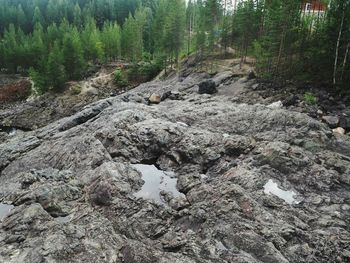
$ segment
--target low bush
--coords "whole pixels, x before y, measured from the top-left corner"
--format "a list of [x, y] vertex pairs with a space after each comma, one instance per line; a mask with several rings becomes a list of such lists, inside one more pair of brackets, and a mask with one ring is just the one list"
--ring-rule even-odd
[[3, 103], [17, 101], [26, 99], [30, 94], [31, 92], [31, 83], [28, 81], [23, 81], [25, 80], [2, 86], [0, 86], [0, 103]]
[[310, 92], [306, 92], [304, 95], [304, 100], [307, 104], [312, 105], [318, 104], [317, 103], [317, 98]]
[[78, 95], [81, 93], [82, 87], [80, 85], [76, 85], [72, 87], [70, 91], [71, 95]]
[[128, 85], [128, 83], [127, 79], [124, 75], [124, 73], [120, 70], [116, 70], [114, 73], [114, 78], [113, 78], [116, 85], [118, 85], [120, 87], [124, 87]]

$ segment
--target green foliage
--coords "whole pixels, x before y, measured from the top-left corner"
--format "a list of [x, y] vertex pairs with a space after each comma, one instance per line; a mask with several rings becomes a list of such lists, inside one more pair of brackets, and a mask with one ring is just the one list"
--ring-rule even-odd
[[70, 89], [70, 93], [73, 95], [78, 95], [81, 93], [82, 87], [80, 85], [76, 85], [74, 86]]
[[66, 75], [65, 68], [63, 65], [63, 55], [60, 49], [59, 44], [58, 42], [55, 42], [53, 48], [48, 56], [47, 67], [46, 75], [48, 80], [48, 84], [55, 90], [57, 91], [61, 91], [64, 87], [64, 85], [66, 81]]
[[307, 104], [312, 105], [318, 104], [317, 103], [317, 98], [310, 92], [306, 92], [304, 95], [304, 100]]
[[124, 56], [133, 62], [137, 62], [142, 59], [143, 49], [143, 29], [145, 25], [146, 21], [146, 13], [144, 9], [140, 9], [136, 11], [135, 16], [129, 15], [125, 22], [123, 26], [122, 37], [122, 49]]
[[106, 22], [103, 27], [101, 34], [101, 40], [103, 44], [105, 56], [106, 61], [107, 60], [114, 60], [120, 57], [121, 55], [121, 29], [119, 25], [115, 23]]
[[329, 1], [330, 5], [326, 12], [313, 11], [304, 12], [301, 7], [302, 1], [276, 0], [266, 1], [248, 0], [240, 2], [236, 11], [233, 15], [232, 38], [243, 58], [247, 54], [247, 50], [252, 46], [257, 60], [257, 69], [261, 75], [270, 78], [288, 78], [332, 82], [337, 85], [343, 85], [350, 80], [350, 65], [349, 61], [350, 37], [350, 2], [341, 0]]
[[313, 12], [308, 14], [302, 11], [303, 1], [277, 0], [262, 1], [256, 0], [234, 1], [237, 6], [232, 7], [232, 1], [220, 0], [91, 0], [18, 0], [14, 1], [0, 0], [0, 66], [5, 72], [16, 73], [20, 70], [29, 74], [36, 83], [38, 94], [51, 89], [62, 91], [65, 81], [81, 79], [88, 65], [123, 59], [138, 65], [130, 70], [128, 75], [134, 79], [137, 74], [146, 79], [154, 77], [162, 68], [177, 67], [179, 58], [195, 52], [202, 58], [220, 51], [225, 52], [232, 46], [243, 63], [252, 50], [256, 60], [256, 64], [259, 75], [268, 78], [275, 78], [302, 79], [333, 82], [335, 86], [345, 86], [350, 80], [350, 1], [332, 0], [325, 13]]
[[77, 30], [74, 28], [70, 33], [66, 33], [63, 40], [63, 58], [64, 56], [63, 63], [64, 67], [65, 67], [68, 78], [73, 80], [77, 80], [81, 78], [85, 67], [85, 63], [83, 55], [83, 51], [80, 38]]
[[31, 79], [34, 83], [33, 91], [32, 92], [37, 95], [41, 95], [48, 91], [47, 80], [44, 76], [34, 69], [30, 67], [29, 71], [29, 75]]
[[152, 79], [158, 75], [162, 68], [162, 64], [160, 63], [144, 63], [139, 69], [139, 73], [144, 76], [148, 79]]
[[165, 54], [169, 59], [170, 64], [173, 65], [173, 63], [177, 64], [180, 53], [183, 46], [183, 41], [185, 33], [185, 2], [182, 0], [160, 0], [158, 11], [155, 16], [154, 23], [154, 39], [155, 45], [157, 52], [157, 56], [164, 57]]
[[128, 83], [127, 79], [124, 74], [121, 70], [117, 70], [114, 72], [114, 76], [113, 79], [116, 85], [118, 85], [120, 87], [125, 87], [129, 84]]

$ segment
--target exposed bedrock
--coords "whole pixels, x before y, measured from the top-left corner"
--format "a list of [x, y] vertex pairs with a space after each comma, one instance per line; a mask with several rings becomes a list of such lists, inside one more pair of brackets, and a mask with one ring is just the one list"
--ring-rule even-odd
[[[256, 84], [256, 80], [237, 80], [225, 72], [213, 78], [218, 92], [214, 94], [198, 94], [198, 84], [210, 77], [202, 74], [193, 74], [181, 79], [177, 78], [143, 84], [128, 93], [94, 103], [75, 115], [57, 121], [37, 130], [4, 136], [0, 148], [0, 227], [0, 261], [9, 263], [54, 262], [200, 263], [207, 262], [350, 262], [350, 144], [348, 136], [334, 133], [325, 124], [304, 114], [279, 107], [270, 107], [257, 103], [243, 104], [239, 99]], [[165, 172], [162, 180], [177, 179], [177, 194], [165, 185], [159, 191], [160, 202], [143, 192], [141, 199], [137, 193], [147, 190], [143, 187], [148, 179], [134, 164], [152, 165]], [[154, 93], [163, 99], [159, 104], [149, 104], [148, 99]]]

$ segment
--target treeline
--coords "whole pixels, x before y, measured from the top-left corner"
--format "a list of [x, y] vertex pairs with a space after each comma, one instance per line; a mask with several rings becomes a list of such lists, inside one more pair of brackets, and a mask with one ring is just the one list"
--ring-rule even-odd
[[1, 39], [0, 44], [0, 66], [2, 70], [9, 73], [28, 72], [34, 81], [37, 93], [43, 93], [50, 89], [60, 90], [67, 80], [80, 80], [90, 64], [99, 63], [124, 59], [135, 63], [144, 60], [151, 62], [156, 61], [159, 68], [168, 63], [174, 63], [179, 56], [183, 41], [186, 5], [184, 0], [144, 0], [140, 1], [126, 0], [92, 0], [88, 1], [80, 0], [63, 0], [59, 1], [49, 0], [0, 0]]
[[243, 61], [246, 54], [253, 54], [257, 59], [257, 68], [264, 77], [271, 78], [280, 77], [293, 79], [317, 81], [332, 84], [339, 87], [345, 88], [350, 79], [349, 51], [350, 43], [350, 0], [323, 0], [319, 1], [285, 0], [248, 0], [238, 2], [237, 10], [232, 17], [232, 39], [238, 49]]
[[332, 83], [337, 86], [344, 86], [350, 79], [350, 69], [348, 61], [350, 42], [350, 0], [323, 1], [326, 12], [305, 11], [306, 0], [196, 0], [142, 0], [0, 0], [0, 67], [7, 72], [29, 72], [41, 94], [50, 88], [61, 89], [67, 80], [81, 79], [89, 64], [125, 59], [132, 62], [147, 61], [156, 65], [160, 68], [176, 67], [181, 56], [195, 54], [200, 58], [205, 58], [213, 54], [225, 54], [230, 48], [234, 49], [243, 63], [247, 55], [256, 56], [258, 73], [265, 78], [295, 78]]

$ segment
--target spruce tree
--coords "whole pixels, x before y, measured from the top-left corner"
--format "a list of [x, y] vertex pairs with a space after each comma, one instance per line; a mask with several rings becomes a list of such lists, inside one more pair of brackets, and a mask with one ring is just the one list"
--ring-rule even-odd
[[41, 12], [40, 8], [37, 5], [34, 10], [34, 12], [32, 22], [33, 25], [40, 24], [40, 25], [44, 25], [44, 19]]
[[79, 34], [76, 27], [69, 32], [65, 33], [63, 43], [63, 64], [66, 70], [67, 77], [72, 80], [76, 80], [81, 78], [85, 67], [85, 63], [83, 55], [83, 51]]
[[58, 41], [55, 41], [55, 42], [52, 49], [49, 54], [48, 58], [47, 63], [46, 73], [49, 85], [55, 90], [58, 91], [62, 89], [66, 80], [66, 76], [65, 69], [63, 65], [64, 60], [63, 59], [63, 55]]
[[109, 22], [106, 22], [103, 27], [101, 34], [101, 40], [103, 44], [105, 52], [106, 60], [114, 60], [120, 57], [121, 55], [121, 30], [118, 24]]

